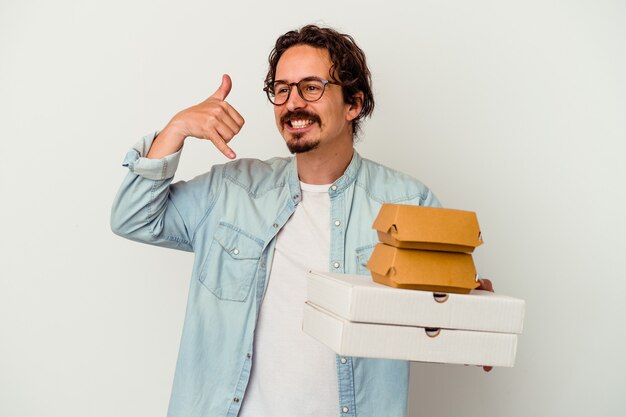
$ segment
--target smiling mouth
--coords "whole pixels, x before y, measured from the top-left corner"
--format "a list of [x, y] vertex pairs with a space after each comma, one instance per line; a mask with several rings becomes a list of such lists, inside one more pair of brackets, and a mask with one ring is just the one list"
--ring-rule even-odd
[[315, 123], [321, 124], [321, 120], [317, 115], [306, 112], [300, 111], [295, 112], [291, 112], [283, 116], [281, 120], [283, 124], [285, 124], [293, 129], [304, 129], [310, 126]]
[[291, 120], [287, 123], [293, 128], [299, 129], [304, 128], [314, 123], [313, 120], [309, 119], [297, 119], [295, 120]]

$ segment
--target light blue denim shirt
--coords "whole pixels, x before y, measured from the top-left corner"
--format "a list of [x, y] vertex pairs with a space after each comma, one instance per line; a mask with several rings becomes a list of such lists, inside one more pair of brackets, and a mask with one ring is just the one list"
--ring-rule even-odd
[[[277, 233], [285, 224], [301, 200], [301, 193], [295, 158], [274, 158], [266, 161], [241, 159], [212, 167], [210, 171], [187, 182], [171, 184], [181, 152], [157, 160], [145, 158], [155, 134], [145, 137], [130, 150], [123, 164], [130, 169], [113, 204], [111, 223], [114, 233], [136, 241], [193, 252], [195, 257], [185, 320], [168, 413], [168, 417], [235, 417], [241, 407], [254, 358], [253, 345], [255, 327], [267, 284]], [[439, 206], [437, 198], [419, 181], [363, 158], [356, 151], [344, 174], [328, 188], [331, 204], [331, 234], [329, 271], [353, 274], [370, 275], [365, 265], [377, 241], [377, 235], [371, 226], [383, 202]], [[405, 361], [336, 357], [339, 394], [338, 415], [346, 417], [405, 417], [407, 412], [409, 363]]]

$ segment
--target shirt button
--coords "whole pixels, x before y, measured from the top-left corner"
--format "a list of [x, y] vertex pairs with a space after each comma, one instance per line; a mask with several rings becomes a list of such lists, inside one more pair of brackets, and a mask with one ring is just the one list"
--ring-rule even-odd
[[240, 252], [238, 249], [234, 249], [232, 252], [234, 255], [238, 255]]
[[236, 397], [232, 400], [236, 403], [237, 403], [241, 400], [237, 397]]
[[335, 185], [333, 185], [330, 187], [332, 191], [336, 191], [337, 190], [337, 186]]
[[274, 228], [278, 228], [280, 226], [276, 223], [274, 223], [273, 226]]
[[299, 195], [294, 195], [293, 197], [296, 201], [299, 197]]
[[339, 220], [335, 220], [334, 225], [336, 226], [340, 226], [341, 222]]
[[344, 406], [342, 408], [342, 412], [344, 413], [348, 413], [349, 409], [348, 407]]
[[340, 263], [338, 262], [334, 262], [333, 265], [334, 268], [338, 268], [340, 267]]
[[347, 359], [344, 357], [343, 356], [340, 360], [340, 361], [342, 364], [346, 364], [347, 363]]
[[246, 353], [248, 354], [246, 355], [248, 359], [251, 358], [251, 354], [250, 353]]

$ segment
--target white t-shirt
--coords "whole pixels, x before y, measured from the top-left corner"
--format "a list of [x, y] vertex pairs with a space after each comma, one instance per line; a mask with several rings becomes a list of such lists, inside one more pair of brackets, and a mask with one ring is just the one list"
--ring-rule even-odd
[[306, 299], [306, 271], [311, 270], [327, 271], [330, 255], [330, 200], [328, 192], [329, 185], [313, 185], [301, 183], [302, 199], [292, 216], [278, 234], [270, 277], [255, 332], [254, 357], [250, 378], [239, 415], [241, 417], [267, 417], [288, 416], [311, 417], [333, 417], [338, 415], [338, 392], [335, 353], [302, 331], [302, 320], [303, 306]]

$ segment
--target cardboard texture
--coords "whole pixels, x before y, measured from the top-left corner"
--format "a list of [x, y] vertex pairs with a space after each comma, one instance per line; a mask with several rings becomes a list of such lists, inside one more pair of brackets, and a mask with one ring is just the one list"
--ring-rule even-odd
[[380, 241], [394, 247], [412, 249], [461, 252], [472, 253], [475, 248], [483, 243], [476, 215], [474, 212], [458, 210], [418, 206], [393, 204], [383, 204], [373, 224], [373, 228], [378, 231], [378, 237]]
[[514, 366], [518, 335], [522, 331], [525, 301], [483, 291], [471, 291], [479, 286], [471, 253], [483, 242], [475, 213], [458, 210], [390, 204], [383, 204], [373, 225], [381, 242], [374, 249], [366, 266], [371, 272], [374, 283], [364, 276], [313, 272], [309, 272], [307, 302], [304, 309], [303, 330], [341, 355], [420, 361], [497, 366]]
[[376, 246], [367, 264], [367, 268], [371, 271], [373, 280], [381, 284], [397, 288], [458, 293], [468, 294], [470, 290], [479, 286], [476, 277], [476, 271], [471, 254], [446, 252], [405, 249], [401, 249], [380, 243]]
[[514, 365], [517, 341], [517, 336], [513, 334], [441, 329], [429, 329], [418, 327], [351, 322], [307, 302], [304, 307], [303, 324], [303, 331], [341, 355], [376, 358], [397, 359], [415, 361], [510, 367]]
[[362, 322], [457, 329], [518, 334], [522, 332], [525, 309], [524, 300], [485, 291], [475, 290], [470, 294], [447, 294], [422, 291], [410, 291], [393, 288], [373, 282], [368, 276], [341, 274], [311, 271], [307, 277], [307, 301], [343, 318], [355, 322]]

